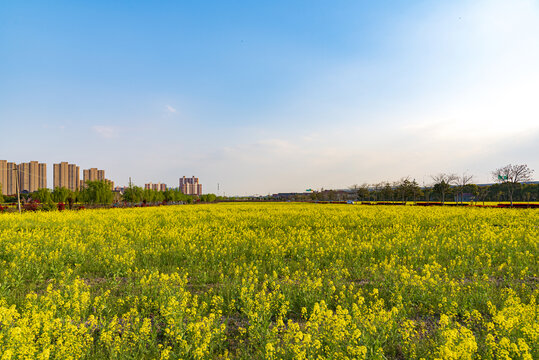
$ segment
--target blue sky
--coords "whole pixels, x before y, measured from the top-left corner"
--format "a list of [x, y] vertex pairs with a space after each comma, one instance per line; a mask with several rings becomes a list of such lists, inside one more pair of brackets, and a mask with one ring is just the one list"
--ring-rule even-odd
[[52, 187], [52, 164], [61, 160], [103, 169], [118, 184], [127, 184], [130, 175], [138, 186], [150, 181], [176, 185], [179, 176], [199, 176], [206, 192], [217, 192], [217, 182], [226, 195], [263, 194], [312, 188], [344, 188], [356, 183], [370, 183], [410, 176], [428, 184], [430, 174], [441, 172], [472, 173], [478, 182], [490, 181], [490, 171], [508, 163], [526, 163], [539, 173], [539, 2], [528, 0], [498, 1], [308, 1], [153, 2], [5, 1], [0, 4], [0, 158], [18, 162], [37, 160], [49, 163], [49, 183]]

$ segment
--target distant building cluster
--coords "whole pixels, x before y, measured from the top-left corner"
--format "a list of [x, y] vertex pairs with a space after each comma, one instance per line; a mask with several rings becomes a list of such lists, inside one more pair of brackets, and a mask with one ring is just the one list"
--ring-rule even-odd
[[3, 195], [11, 195], [17, 193], [17, 185], [22, 193], [23, 191], [30, 192], [37, 191], [38, 189], [47, 187], [46, 164], [35, 161], [31, 161], [27, 163], [22, 163], [18, 164], [4, 160], [0, 160], [0, 182]]
[[[4, 160], [0, 160], [0, 184], [2, 188], [2, 195], [13, 195], [17, 193], [17, 186], [19, 186], [19, 191], [31, 193], [42, 188], [47, 188], [47, 167], [45, 163], [41, 163], [34, 161], [18, 164]], [[64, 187], [76, 191], [83, 187], [87, 181], [103, 180], [109, 183], [113, 189], [114, 183], [105, 178], [105, 171], [94, 168], [83, 170], [83, 180], [80, 179], [80, 167], [74, 164], [70, 164], [66, 162], [61, 162], [57, 164], [53, 164], [53, 188]]]
[[144, 189], [148, 190], [163, 191], [163, 192], [167, 190], [167, 188], [166, 184], [158, 183], [154, 184], [150, 182], [150, 183], [145, 184]]
[[66, 162], [62, 162], [58, 164], [54, 164], [53, 170], [54, 182], [53, 181], [54, 188], [61, 187], [65, 187], [72, 191], [77, 191], [84, 187], [86, 182], [91, 181], [103, 181], [108, 182], [111, 186], [112, 189], [114, 184], [112, 181], [105, 178], [105, 171], [93, 168], [83, 170], [83, 179], [80, 179], [80, 167], [74, 164], [70, 164]]
[[[4, 160], [0, 160], [0, 183], [2, 195], [15, 195], [18, 188], [21, 193], [31, 193], [43, 188], [47, 188], [47, 164], [36, 161], [32, 161], [18, 164]], [[91, 168], [82, 170], [82, 180], [80, 166], [66, 162], [53, 164], [53, 189], [61, 187], [66, 188], [72, 191], [77, 191], [84, 188], [88, 181], [106, 181], [114, 191], [123, 192], [126, 187], [114, 187], [114, 182], [105, 178], [105, 171], [97, 168]], [[193, 176], [189, 178], [184, 176], [179, 179], [179, 190], [186, 195], [202, 195], [202, 185], [197, 177]], [[144, 189], [149, 189], [157, 191], [165, 191], [169, 188], [163, 183], [150, 183], [144, 184]]]
[[193, 176], [190, 178], [186, 178], [184, 175], [183, 177], [179, 179], [179, 188], [182, 193], [188, 195], [202, 195], [202, 184], [199, 183], [199, 179]]

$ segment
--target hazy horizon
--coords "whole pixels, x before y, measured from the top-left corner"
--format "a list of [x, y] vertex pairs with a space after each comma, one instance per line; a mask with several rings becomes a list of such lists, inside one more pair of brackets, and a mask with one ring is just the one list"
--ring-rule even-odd
[[398, 2], [337, 1], [329, 3], [306, 1], [237, 2], [157, 3], [143, 2], [41, 3], [36, 1], [0, 3], [0, 123], [2, 131], [0, 158], [19, 163], [35, 160], [48, 164], [48, 187], [52, 187], [52, 164], [62, 161], [103, 169], [115, 185], [127, 185], [130, 176], [136, 185], [161, 182], [176, 188], [179, 176], [198, 176], [205, 193], [217, 193], [217, 182], [226, 195], [245, 195], [303, 191], [308, 188], [346, 188], [354, 184], [394, 181], [409, 175], [421, 184], [430, 182], [430, 176], [441, 172], [473, 174], [476, 183], [492, 182], [491, 171], [507, 164], [528, 164], [539, 178], [539, 101], [539, 2], [530, 0], [496, 1]]

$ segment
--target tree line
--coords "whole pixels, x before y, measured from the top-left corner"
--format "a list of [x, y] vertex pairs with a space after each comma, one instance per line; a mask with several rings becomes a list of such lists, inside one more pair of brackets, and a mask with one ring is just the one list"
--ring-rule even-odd
[[347, 200], [403, 202], [412, 201], [438, 202], [443, 204], [448, 201], [460, 203], [470, 200], [477, 202], [495, 201], [500, 202], [510, 202], [512, 205], [514, 201], [528, 202], [539, 200], [539, 184], [528, 183], [532, 181], [533, 170], [526, 165], [509, 165], [494, 170], [491, 174], [494, 184], [480, 186], [474, 183], [474, 176], [466, 173], [459, 175], [451, 173], [441, 173], [432, 175], [430, 184], [421, 186], [416, 180], [410, 177], [404, 177], [397, 181], [384, 181], [373, 184], [352, 185], [347, 191], [325, 190], [314, 192], [310, 194], [294, 194], [290, 199], [298, 201], [312, 200], [321, 201], [343, 201]]
[[[494, 184], [482, 186], [477, 185], [473, 181], [474, 176], [466, 173], [459, 175], [451, 173], [441, 173], [430, 176], [432, 181], [429, 185], [420, 186], [416, 180], [408, 176], [393, 182], [388, 181], [372, 184], [353, 185], [346, 191], [326, 190], [305, 194], [295, 194], [288, 199], [297, 201], [316, 200], [324, 201], [331, 200], [346, 200], [406, 202], [413, 201], [439, 202], [443, 204], [447, 201], [465, 202], [465, 195], [470, 195], [474, 202], [483, 202], [490, 201], [503, 202], [508, 201], [512, 205], [514, 201], [530, 202], [539, 200], [539, 184], [530, 183], [534, 171], [524, 164], [518, 165], [509, 165], [494, 170], [491, 174]], [[109, 184], [104, 181], [89, 181], [84, 188], [74, 192], [66, 188], [56, 188], [52, 190], [44, 188], [30, 194], [22, 194], [22, 198], [36, 200], [47, 206], [52, 206], [59, 203], [66, 204], [71, 208], [75, 203], [105, 205], [122, 202], [133, 204], [179, 203], [210, 202], [227, 199], [211, 194], [198, 196], [183, 194], [179, 189], [169, 189], [162, 191], [146, 189], [136, 186], [131, 186], [125, 189], [123, 195], [113, 192]], [[0, 202], [14, 202], [18, 199], [9, 197], [5, 200], [0, 191]], [[265, 200], [275, 200], [269, 197]]]
[[[89, 205], [109, 205], [122, 202], [133, 204], [184, 203], [190, 204], [196, 202], [213, 202], [217, 200], [216, 194], [205, 194], [200, 196], [183, 194], [179, 189], [168, 189], [165, 191], [146, 189], [136, 186], [130, 186], [121, 194], [112, 190], [110, 184], [104, 181], [87, 181], [84, 187], [77, 191], [73, 191], [64, 187], [57, 187], [51, 191], [49, 188], [42, 188], [33, 193], [25, 194], [21, 194], [21, 199], [25, 202], [38, 202], [42, 204], [44, 208], [55, 207], [59, 204], [64, 204], [71, 208], [77, 203]], [[2, 197], [0, 188], [0, 202], [17, 202], [17, 197]]]
[[449, 173], [441, 173], [431, 176], [432, 182], [427, 186], [419, 186], [416, 180], [409, 177], [402, 178], [396, 182], [384, 182], [373, 184], [354, 185], [350, 188], [362, 201], [428, 201], [437, 201], [443, 204], [449, 199], [458, 202], [464, 202], [465, 195], [469, 194], [474, 201], [498, 201], [509, 201], [512, 205], [514, 201], [537, 201], [539, 197], [539, 184], [529, 183], [532, 179], [533, 171], [526, 164], [518, 165], [510, 164], [495, 170], [490, 173], [495, 184], [479, 186], [473, 182], [474, 175], [464, 173], [460, 175]]
[[218, 198], [213, 194], [205, 194], [200, 196], [183, 194], [179, 189], [168, 189], [164, 191], [146, 189], [136, 186], [130, 186], [124, 190], [122, 197], [123, 201], [131, 203], [150, 203], [175, 202], [192, 203], [196, 201], [207, 202], [214, 202]]

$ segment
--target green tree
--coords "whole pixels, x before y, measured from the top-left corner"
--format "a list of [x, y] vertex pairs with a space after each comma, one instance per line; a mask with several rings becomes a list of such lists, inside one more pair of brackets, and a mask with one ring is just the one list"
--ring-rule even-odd
[[32, 194], [33, 198], [44, 204], [52, 202], [51, 191], [47, 188], [41, 188]]
[[81, 199], [85, 204], [111, 204], [114, 198], [114, 194], [111, 188], [110, 184], [104, 181], [87, 181], [84, 188], [80, 191]]
[[171, 189], [167, 189], [167, 190], [163, 192], [164, 200], [168, 202], [174, 202], [176, 197], [175, 191]]
[[430, 202], [430, 197], [433, 191], [433, 189], [434, 188], [426, 186], [428, 187], [424, 187], [422, 191], [423, 191], [424, 196], [427, 203]]
[[142, 197], [142, 201], [146, 203], [153, 203], [155, 199], [155, 191], [154, 191], [150, 189], [144, 189], [143, 192]]
[[441, 196], [441, 202], [443, 206], [445, 202], [445, 196], [449, 191], [451, 187], [451, 185], [446, 182], [443, 180], [433, 185], [433, 191]]
[[378, 201], [379, 199], [382, 195], [382, 191], [384, 187], [384, 183], [380, 182], [380, 183], [373, 184], [372, 187], [371, 195], [372, 195], [374, 201]]
[[477, 191], [478, 200], [481, 201], [482, 201], [483, 205], [485, 204], [485, 200], [488, 198], [490, 190], [490, 187], [488, 186], [483, 186], [479, 187], [479, 185]]
[[2, 192], [2, 185], [0, 182], [0, 203], [3, 203], [4, 202], [4, 198]]
[[129, 186], [131, 187], [125, 189], [123, 194], [122, 196], [122, 200], [127, 202], [130, 203], [137, 203], [142, 201], [143, 197], [143, 190], [141, 187], [135, 186]]
[[465, 186], [465, 191], [472, 194], [474, 197], [474, 201], [477, 202], [480, 191], [480, 189], [478, 185], [476, 184], [469, 184]]
[[164, 193], [161, 191], [154, 191], [154, 202], [159, 202], [159, 203], [164, 201], [165, 200]]
[[390, 182], [385, 182], [382, 189], [381, 190], [381, 194], [384, 200], [387, 201], [392, 201], [394, 198], [394, 189]]
[[523, 201], [525, 201], [529, 202], [535, 199], [537, 194], [537, 189], [539, 188], [539, 184], [523, 184], [521, 191], [521, 197]]
[[365, 183], [361, 185], [360, 186], [356, 185], [351, 186], [350, 189], [354, 192], [355, 192], [358, 198], [359, 199], [363, 201], [367, 200], [370, 194], [368, 184]]
[[[214, 194], [204, 194], [199, 196], [201, 202], [214, 202], [216, 199], [216, 195]], [[305, 200], [307, 199], [303, 199], [301, 200]]]
[[450, 190], [453, 183], [457, 180], [457, 176], [454, 174], [449, 174], [439, 173], [441, 174], [431, 176], [434, 182], [433, 191], [437, 193], [441, 196], [441, 202], [443, 206], [445, 202], [445, 197]]
[[61, 203], [65, 203], [68, 200], [70, 196], [73, 196], [73, 192], [67, 188], [63, 187], [56, 187], [52, 192], [52, 200], [58, 203], [63, 202]]
[[406, 200], [411, 197], [415, 203], [417, 197], [421, 196], [421, 190], [418, 184], [415, 179], [410, 181], [409, 176], [400, 180], [397, 186], [397, 191], [400, 196], [403, 203], [406, 203]]

